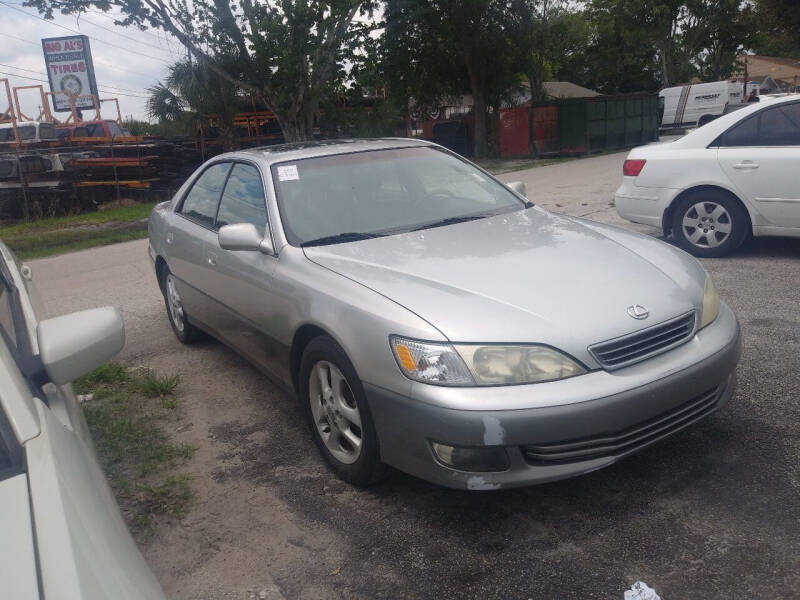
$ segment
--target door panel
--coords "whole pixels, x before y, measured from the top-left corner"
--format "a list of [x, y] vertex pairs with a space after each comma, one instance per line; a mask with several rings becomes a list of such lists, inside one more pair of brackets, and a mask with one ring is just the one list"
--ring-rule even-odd
[[[214, 327], [226, 341], [256, 364], [280, 378], [281, 354], [274, 341], [274, 309], [272, 277], [278, 258], [255, 251], [229, 251], [219, 247], [218, 236], [208, 240], [206, 247], [209, 274], [208, 279], [208, 295], [214, 299]], [[263, 182], [256, 166], [235, 162], [223, 192], [215, 224], [217, 228], [235, 223], [252, 223], [265, 234], [269, 236]]]
[[797, 175], [800, 164], [800, 101], [770, 106], [742, 120], [723, 134], [718, 151], [718, 160], [724, 172], [740, 194], [773, 226], [791, 228], [800, 227], [800, 187]]
[[193, 319], [213, 328], [213, 309], [209, 297], [209, 267], [213, 267], [213, 259], [207, 255], [207, 246], [216, 239], [216, 233], [213, 228], [220, 197], [231, 168], [231, 162], [210, 164], [196, 180], [186, 194], [176, 212], [168, 216], [165, 248], [169, 267], [177, 280], [176, 287], [189, 318]]
[[800, 185], [797, 174], [800, 169], [800, 147], [752, 148], [719, 148], [718, 160], [727, 177], [742, 196], [750, 200], [756, 210], [772, 225], [782, 227], [800, 227]]

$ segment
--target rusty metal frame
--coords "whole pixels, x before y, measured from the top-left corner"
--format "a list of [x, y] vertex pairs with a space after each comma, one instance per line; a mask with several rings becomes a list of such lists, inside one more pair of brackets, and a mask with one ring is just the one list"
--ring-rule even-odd
[[[17, 117], [20, 122], [33, 121], [37, 121], [56, 122], [52, 115], [49, 108], [49, 104], [42, 85], [30, 85], [26, 86], [17, 86], [13, 87], [13, 97], [16, 109]], [[28, 89], [38, 89], [42, 106], [37, 118], [32, 118], [24, 114], [20, 105], [18, 91]]]
[[7, 102], [7, 107], [1, 115], [0, 113], [0, 123], [4, 123], [11, 122], [14, 134], [15, 146], [19, 146], [19, 137], [17, 129], [17, 118], [12, 101], [12, 96], [10, 83], [8, 78], [2, 78], [0, 81], [4, 84]]
[[108, 98], [104, 99], [100, 99], [99, 102], [101, 107], [103, 102], [113, 102], [116, 107], [117, 116], [116, 120], [119, 126], [122, 127], [123, 123], [122, 117], [119, 105], [119, 102], [117, 98]]

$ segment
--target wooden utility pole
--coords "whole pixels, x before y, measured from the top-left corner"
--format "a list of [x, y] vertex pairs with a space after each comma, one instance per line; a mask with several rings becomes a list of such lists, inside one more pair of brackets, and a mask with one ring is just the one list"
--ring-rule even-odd
[[745, 102], [747, 101], [747, 93], [748, 71], [748, 58], [746, 54], [744, 56], [744, 73], [743, 84], [742, 101]]

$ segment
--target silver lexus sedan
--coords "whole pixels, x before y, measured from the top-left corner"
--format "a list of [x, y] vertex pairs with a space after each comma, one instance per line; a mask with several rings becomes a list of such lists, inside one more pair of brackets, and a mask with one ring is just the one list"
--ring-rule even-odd
[[219, 155], [201, 166], [170, 201], [156, 206], [150, 219], [150, 252], [174, 333], [185, 344], [207, 333], [231, 346], [297, 397], [304, 407], [316, 444], [332, 469], [345, 480], [362, 486], [380, 480], [390, 466], [438, 484], [463, 489], [493, 489], [551, 481], [599, 469], [688, 426], [719, 409], [732, 396], [740, 350], [738, 321], [698, 261], [682, 251], [654, 239], [590, 221], [552, 214], [528, 202], [522, 184], [504, 185], [483, 170], [436, 145], [417, 140], [383, 139], [289, 144]]

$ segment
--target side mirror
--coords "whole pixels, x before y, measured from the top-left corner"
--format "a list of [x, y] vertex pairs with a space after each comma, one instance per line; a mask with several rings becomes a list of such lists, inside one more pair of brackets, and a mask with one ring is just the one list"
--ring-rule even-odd
[[269, 236], [265, 236], [251, 223], [241, 223], [222, 226], [218, 233], [218, 240], [221, 248], [233, 251], [259, 251], [265, 254], [274, 254], [274, 250]]
[[124, 345], [125, 339], [124, 324], [120, 311], [113, 307], [105, 307], [77, 312], [39, 322], [37, 328], [37, 335], [40, 357], [49, 380], [58, 385], [66, 384], [104, 364], [118, 353]]
[[517, 181], [509, 182], [505, 185], [514, 192], [523, 197], [527, 199], [527, 193], [526, 186], [523, 182]]

